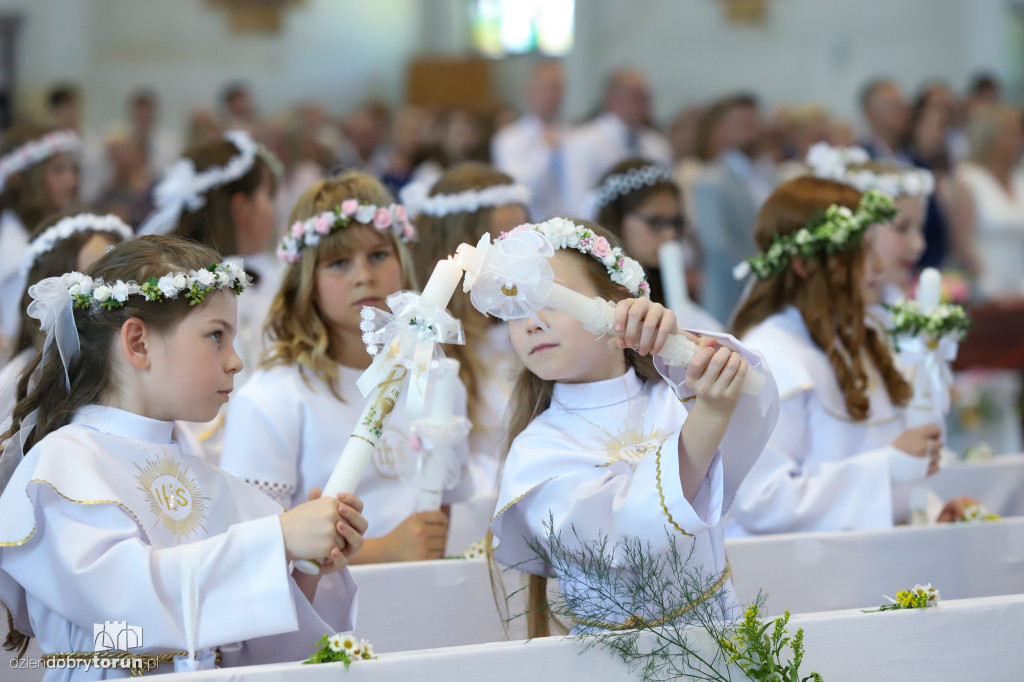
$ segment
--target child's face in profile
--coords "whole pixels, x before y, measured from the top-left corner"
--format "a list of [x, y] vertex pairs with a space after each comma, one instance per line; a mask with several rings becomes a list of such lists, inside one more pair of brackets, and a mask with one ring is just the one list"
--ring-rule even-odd
[[[623, 350], [610, 348], [606, 338], [599, 339], [583, 329], [582, 323], [564, 314], [545, 309], [537, 313], [537, 318], [547, 326], [549, 330], [544, 330], [531, 318], [510, 321], [510, 337], [516, 353], [525, 366], [539, 378], [567, 383], [582, 383], [600, 381], [621, 376], [626, 370]], [[558, 250], [555, 256], [549, 259], [555, 274], [555, 282], [590, 297], [598, 295], [577, 256]]]
[[145, 377], [145, 395], [153, 397], [153, 404], [146, 406], [145, 415], [156, 419], [204, 422], [213, 419], [228, 398], [233, 386], [233, 378], [244, 366], [233, 346], [237, 320], [237, 304], [233, 293], [225, 289], [207, 292], [205, 302], [195, 307], [180, 322], [164, 333], [151, 333], [150, 370]]
[[359, 328], [361, 310], [365, 305], [387, 310], [386, 297], [402, 289], [402, 272], [398, 255], [390, 239], [371, 228], [354, 228], [361, 230], [357, 238], [354, 234], [349, 247], [334, 258], [321, 261], [316, 267], [314, 299], [323, 321], [331, 330], [333, 334], [346, 337], [354, 335], [361, 336]]
[[910, 277], [917, 262], [926, 247], [923, 233], [926, 205], [923, 197], [899, 197], [894, 202], [898, 212], [893, 221], [877, 226], [873, 231], [872, 248], [878, 260], [880, 271], [876, 276], [867, 278], [868, 285], [864, 295], [869, 304], [881, 302], [884, 287], [889, 285], [904, 286]]

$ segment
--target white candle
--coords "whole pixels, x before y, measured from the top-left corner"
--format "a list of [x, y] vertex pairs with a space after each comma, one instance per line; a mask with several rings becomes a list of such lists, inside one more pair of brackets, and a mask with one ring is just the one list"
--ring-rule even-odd
[[660, 271], [666, 306], [675, 312], [680, 318], [684, 315], [690, 304], [685, 274], [684, 250], [682, 244], [675, 240], [671, 240], [661, 245], [658, 249], [658, 256]]
[[934, 268], [925, 268], [920, 274], [916, 296], [916, 301], [919, 307], [922, 312], [927, 312], [937, 307], [940, 303], [941, 276], [938, 270]]
[[421, 299], [423, 303], [435, 306], [445, 310], [461, 279], [463, 272], [462, 268], [450, 258], [438, 262], [421, 294]]
[[433, 387], [431, 413], [431, 419], [441, 421], [451, 418], [453, 414], [456, 385], [459, 377], [460, 365], [459, 361], [451, 358], [446, 358], [444, 375], [439, 380], [432, 383]]

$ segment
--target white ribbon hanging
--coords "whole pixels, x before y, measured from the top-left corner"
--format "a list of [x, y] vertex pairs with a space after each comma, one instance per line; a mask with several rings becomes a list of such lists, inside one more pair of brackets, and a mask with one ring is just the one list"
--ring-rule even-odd
[[504, 320], [532, 318], [540, 327], [547, 329], [536, 317], [536, 312], [546, 307], [551, 294], [554, 277], [548, 258], [554, 255], [554, 249], [549, 239], [539, 232], [531, 230], [522, 230], [492, 244], [487, 233], [481, 238], [476, 247], [482, 255], [481, 265], [475, 273], [466, 272], [463, 289], [470, 293], [471, 304], [484, 315], [492, 315]]
[[392, 365], [398, 363], [410, 370], [413, 390], [406, 392], [406, 416], [413, 421], [423, 414], [428, 375], [433, 370], [442, 375], [445, 370], [444, 353], [439, 343], [464, 344], [465, 340], [462, 323], [442, 308], [423, 303], [419, 292], [403, 291], [391, 295], [385, 300], [394, 314], [370, 307], [363, 307], [361, 326], [367, 350], [374, 359], [370, 366], [357, 381], [357, 386], [364, 397], [384, 380]]
[[46, 278], [29, 287], [28, 292], [33, 299], [26, 309], [29, 316], [40, 321], [40, 326], [45, 335], [42, 358], [39, 368], [43, 365], [55, 340], [60, 355], [65, 375], [66, 389], [70, 391], [69, 366], [80, 354], [80, 342], [73, 314], [73, 299], [69, 291], [68, 274], [63, 276]]
[[193, 161], [187, 158], [183, 158], [174, 163], [154, 190], [154, 203], [156, 209], [139, 228], [138, 235], [169, 234], [178, 223], [186, 206], [190, 212], [197, 210], [205, 204], [205, 197], [202, 193]]
[[443, 490], [456, 486], [462, 478], [462, 473], [468, 458], [468, 450], [455, 450], [455, 444], [467, 437], [471, 429], [472, 424], [466, 417], [454, 416], [440, 421], [430, 417], [419, 418], [410, 425], [410, 432], [420, 441], [420, 456], [417, 463], [418, 472], [422, 473], [426, 455], [437, 456], [443, 453], [446, 459], [442, 484]]
[[927, 378], [933, 404], [940, 414], [944, 416], [948, 414], [950, 407], [950, 395], [953, 379], [950, 363], [957, 357], [958, 342], [950, 336], [941, 337], [938, 342], [923, 336], [901, 336], [897, 341], [902, 361], [909, 366], [913, 366]]

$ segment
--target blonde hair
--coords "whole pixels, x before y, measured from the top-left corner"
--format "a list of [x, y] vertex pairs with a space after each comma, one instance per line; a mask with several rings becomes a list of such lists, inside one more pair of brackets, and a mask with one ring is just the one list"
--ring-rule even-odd
[[[455, 253], [456, 248], [463, 243], [475, 245], [482, 235], [489, 232], [492, 215], [496, 207], [485, 207], [473, 212], [454, 213], [438, 217], [419, 214], [414, 221], [419, 233], [419, 241], [413, 253], [416, 274], [421, 282], [426, 282], [437, 262]], [[449, 311], [462, 322], [466, 339], [465, 345], [447, 346], [445, 351], [460, 362], [460, 377], [467, 390], [470, 421], [475, 425], [479, 422], [482, 376], [486, 371], [473, 349], [484, 341], [488, 327], [493, 322], [474, 309], [467, 294], [458, 288], [449, 305]], [[455, 166], [443, 174], [431, 188], [429, 196], [453, 194], [470, 190], [479, 190], [515, 182], [510, 176], [486, 164], [475, 162], [466, 162]]]
[[1011, 120], [1020, 126], [1020, 112], [1008, 106], [997, 104], [980, 104], [972, 108], [967, 126], [967, 136], [969, 152], [968, 157], [971, 161], [980, 163], [985, 155], [990, 149], [993, 139], [998, 135], [1000, 127], [1006, 122]]
[[[555, 381], [543, 380], [524, 367], [520, 371], [514, 384], [507, 422], [506, 445], [503, 449], [498, 471], [498, 486], [499, 490], [506, 458], [516, 438], [528, 427], [530, 423], [544, 412], [551, 404]], [[551, 617], [546, 595], [548, 577], [540, 575], [530, 575], [527, 593], [527, 620], [530, 636], [550, 636]], [[606, 268], [599, 260], [571, 249], [565, 249], [558, 252], [568, 254], [583, 267], [586, 274], [599, 296], [610, 301], [620, 301], [632, 296], [627, 289], [611, 281]], [[623, 351], [625, 361], [644, 381], [659, 381], [661, 378], [650, 355], [641, 356], [631, 352]], [[491, 535], [489, 531], [486, 544], [491, 572], [491, 583], [499, 609], [504, 614], [506, 609], [505, 601], [499, 598], [501, 587], [500, 569], [493, 557]], [[573, 222], [591, 229], [594, 233], [607, 239], [613, 247], [621, 245], [613, 233], [601, 226], [591, 222], [573, 218]]]
[[[371, 226], [352, 224], [344, 229], [338, 229], [323, 237], [316, 247], [304, 247], [300, 261], [287, 265], [280, 286], [271, 304], [263, 331], [270, 343], [260, 366], [267, 367], [284, 365], [297, 367], [304, 381], [309, 385], [308, 371], [324, 382], [338, 400], [343, 400], [339, 391], [337, 362], [332, 359], [332, 338], [314, 301], [315, 271], [319, 264], [332, 260], [373, 239], [387, 239], [394, 247], [402, 272], [403, 288], [415, 288], [415, 278], [408, 253], [403, 245], [388, 231], [381, 231]], [[375, 178], [365, 173], [352, 171], [317, 182], [300, 196], [290, 216], [289, 224], [306, 220], [338, 206], [346, 199], [355, 199], [364, 204], [388, 205], [394, 202], [390, 192]]]
[[[856, 247], [805, 259], [806, 276], [800, 276], [791, 267], [773, 278], [757, 280], [735, 315], [732, 325], [733, 335], [740, 337], [768, 317], [794, 305], [799, 310], [814, 343], [826, 353], [843, 393], [847, 411], [854, 420], [862, 421], [868, 418], [870, 403], [867, 395], [868, 379], [864, 366], [863, 351], [867, 352], [872, 362], [882, 375], [889, 396], [896, 405], [906, 404], [912, 390], [896, 368], [888, 347], [879, 332], [865, 322], [866, 309], [861, 290], [865, 244]], [[862, 195], [850, 186], [831, 180], [802, 176], [782, 184], [769, 197], [758, 213], [755, 226], [755, 240], [762, 251], [768, 248], [776, 235], [794, 234], [833, 203], [856, 211]]]

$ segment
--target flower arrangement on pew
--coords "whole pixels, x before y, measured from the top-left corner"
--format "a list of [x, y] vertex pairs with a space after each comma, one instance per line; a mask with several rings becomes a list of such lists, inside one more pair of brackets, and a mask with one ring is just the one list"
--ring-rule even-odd
[[376, 659], [372, 646], [367, 640], [357, 639], [350, 634], [323, 635], [316, 645], [320, 648], [302, 663], [309, 664], [343, 662], [347, 670], [353, 661]]
[[977, 504], [969, 505], [964, 509], [962, 517], [956, 520], [957, 522], [966, 523], [975, 523], [982, 522], [997, 521], [1001, 519], [1000, 515], [991, 512], [983, 505], [979, 503]]
[[[747, 608], [745, 620], [738, 622], [730, 618], [736, 604], [726, 603], [723, 593], [728, 575], [712, 574], [691, 563], [691, 555], [682, 553], [674, 542], [668, 542], [669, 551], [658, 554], [638, 538], [625, 538], [610, 544], [606, 535], [585, 543], [577, 533], [570, 544], [553, 531], [553, 520], [545, 523], [546, 537], [542, 542], [528, 540], [529, 548], [557, 575], [561, 589], [543, 609], [554, 618], [575, 624], [572, 636], [581, 641], [583, 653], [597, 646], [617, 656], [646, 681], [680, 679], [727, 682], [739, 671], [749, 680], [788, 682], [822, 681], [817, 672], [801, 678], [798, 669], [804, 654], [802, 629], [792, 639], [786, 631], [788, 616], [764, 623], [758, 619], [763, 599]], [[710, 644], [711, 648], [691, 644], [690, 636]], [[794, 652], [791, 660], [784, 662], [782, 658], [787, 647]]]
[[448, 557], [446, 558], [455, 559], [486, 559], [487, 557], [486, 543], [485, 538], [473, 543], [473, 544], [459, 555]]
[[[731, 639], [721, 639], [720, 644], [730, 655], [727, 662], [738, 664], [750, 679], [770, 681], [780, 680], [784, 682], [822, 682], [822, 676], [815, 672], [800, 679], [798, 670], [804, 656], [803, 629], [798, 627], [796, 634], [791, 638], [786, 629], [791, 613], [785, 610], [784, 616], [765, 623], [759, 617], [759, 607], [756, 603], [747, 608], [744, 619]], [[780, 658], [781, 650], [790, 646], [794, 654], [792, 660], [784, 664]]]
[[891, 602], [876, 609], [864, 610], [863, 613], [873, 613], [883, 611], [914, 609], [924, 609], [937, 606], [940, 601], [939, 591], [929, 583], [925, 585], [915, 585], [912, 589], [898, 591], [895, 599], [882, 595]]

